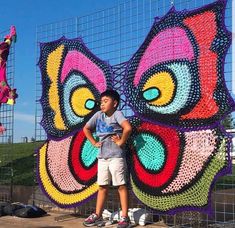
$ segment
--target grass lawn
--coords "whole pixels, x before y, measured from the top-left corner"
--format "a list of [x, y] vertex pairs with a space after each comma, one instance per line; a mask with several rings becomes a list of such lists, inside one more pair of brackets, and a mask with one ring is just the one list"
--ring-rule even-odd
[[35, 162], [36, 162], [36, 158], [34, 155], [35, 149], [36, 149], [43, 143], [41, 142], [37, 142], [33, 143], [16, 143], [12, 145], [13, 144], [0, 144], [0, 151], [2, 151], [5, 153], [0, 153], [0, 162], [1, 160], [0, 167], [1, 173], [3, 173], [3, 178], [1, 178], [1, 183], [4, 184], [4, 180], [5, 178], [5, 183], [9, 183], [9, 174], [11, 171], [11, 166], [13, 169], [13, 183], [17, 185], [27, 185], [25, 186], [33, 185], [36, 183], [34, 181], [35, 177], [34, 170], [36, 165]]
[[217, 191], [219, 189], [226, 189], [235, 188], [235, 164], [233, 164], [232, 167], [232, 174], [229, 174], [225, 176], [219, 178], [216, 183], [216, 187]]

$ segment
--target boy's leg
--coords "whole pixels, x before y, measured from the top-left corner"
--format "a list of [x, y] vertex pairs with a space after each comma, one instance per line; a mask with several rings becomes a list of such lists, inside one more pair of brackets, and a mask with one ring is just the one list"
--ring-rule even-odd
[[102, 213], [104, 205], [105, 200], [108, 192], [108, 186], [100, 186], [98, 192], [96, 207], [96, 213], [92, 213], [88, 218], [87, 217], [83, 223], [85, 226], [89, 227], [94, 226], [98, 226], [98, 225], [103, 223]]
[[118, 187], [118, 189], [120, 200], [122, 211], [122, 216], [124, 217], [128, 217], [128, 190], [126, 185], [122, 185]]
[[101, 217], [104, 206], [104, 205], [108, 192], [108, 186], [110, 182], [111, 178], [111, 177], [109, 169], [109, 160], [107, 159], [98, 159], [98, 168], [97, 183], [99, 186], [98, 194], [97, 197], [96, 210], [96, 214]]
[[128, 190], [126, 185], [122, 185], [118, 187], [118, 189], [120, 200], [122, 211], [122, 215], [120, 220], [119, 220], [117, 228], [127, 228], [131, 227], [130, 218], [129, 220], [128, 213]]
[[108, 185], [103, 185], [105, 186], [99, 186], [98, 195], [97, 194], [96, 210], [96, 214], [100, 217], [102, 214], [104, 206], [104, 204], [108, 194]]
[[124, 158], [113, 158], [110, 167], [110, 171], [112, 175], [112, 179], [113, 183], [114, 186], [118, 186], [118, 189], [120, 200], [122, 211], [122, 215], [117, 227], [120, 228], [126, 228], [131, 227], [130, 220], [128, 216], [128, 190], [126, 184], [127, 180], [126, 176], [126, 162]]
[[86, 226], [90, 227], [91, 226], [96, 226], [102, 223], [103, 223], [102, 214], [104, 206], [105, 201], [108, 193], [108, 185], [110, 181], [110, 175], [108, 167], [108, 161], [104, 159], [98, 159], [98, 173], [97, 178], [98, 176], [97, 182], [99, 186], [96, 205], [96, 212], [92, 214], [86, 219], [85, 220], [83, 224]]
[[112, 158], [112, 160], [110, 163], [110, 167], [109, 167], [112, 177], [112, 181], [114, 186], [118, 186], [118, 189], [120, 200], [122, 211], [122, 215], [123, 217], [127, 217], [128, 215], [128, 191], [126, 185], [126, 162], [124, 158]]

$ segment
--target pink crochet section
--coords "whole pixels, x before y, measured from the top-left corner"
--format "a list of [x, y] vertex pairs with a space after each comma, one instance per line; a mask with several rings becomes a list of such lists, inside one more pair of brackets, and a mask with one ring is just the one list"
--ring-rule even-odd
[[72, 139], [72, 136], [60, 141], [58, 141], [50, 140], [48, 144], [47, 154], [48, 170], [50, 174], [50, 175], [53, 179], [53, 182], [63, 191], [74, 191], [82, 189], [84, 185], [79, 184], [75, 178], [73, 176], [69, 168], [68, 161], [70, 144]]
[[4, 126], [0, 123], [0, 135], [2, 135], [6, 130]]
[[180, 165], [179, 173], [175, 179], [166, 189], [161, 192], [165, 193], [174, 192], [179, 190], [183, 188], [182, 187], [191, 182], [192, 179], [197, 175], [199, 171], [201, 171], [205, 163], [212, 154], [216, 147], [216, 140], [217, 136], [210, 130], [201, 130], [203, 131], [186, 132], [185, 135], [186, 145], [183, 156], [182, 162]]
[[16, 30], [15, 26], [11, 26], [10, 31], [10, 33], [3, 38], [7, 39], [11, 39], [12, 42], [12, 38], [13, 40], [16, 36]]
[[140, 63], [136, 72], [134, 80], [134, 85], [137, 86], [143, 73], [151, 67], [159, 63], [170, 60], [181, 59], [185, 59], [192, 60], [194, 56], [193, 48], [191, 43], [186, 33], [182, 28], [177, 27], [173, 28], [167, 29], [161, 32], [152, 40], [141, 59]]
[[105, 76], [102, 70], [94, 64], [91, 60], [81, 53], [77, 51], [69, 51], [67, 55], [64, 62], [62, 70], [61, 81], [62, 82], [64, 81], [71, 70], [77, 70], [81, 72], [94, 84], [97, 89], [101, 92], [105, 91], [107, 86]]

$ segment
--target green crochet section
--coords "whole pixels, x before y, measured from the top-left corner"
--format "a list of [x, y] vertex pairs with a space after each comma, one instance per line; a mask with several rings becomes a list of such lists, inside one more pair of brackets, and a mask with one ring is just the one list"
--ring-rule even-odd
[[184, 192], [179, 194], [175, 194], [170, 196], [163, 196], [161, 197], [149, 195], [143, 192], [137, 188], [132, 179], [131, 180], [133, 188], [133, 191], [138, 198], [145, 204], [150, 207], [158, 210], [165, 211], [182, 206], [203, 206], [207, 204], [208, 197], [210, 186], [216, 174], [225, 166], [226, 156], [226, 141], [224, 138], [215, 156], [211, 161], [200, 180], [192, 187]]

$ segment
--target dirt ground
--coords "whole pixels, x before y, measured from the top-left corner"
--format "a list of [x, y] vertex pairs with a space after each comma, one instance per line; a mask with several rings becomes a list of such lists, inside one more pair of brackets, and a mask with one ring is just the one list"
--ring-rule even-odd
[[[0, 228], [80, 228], [84, 227], [82, 223], [83, 223], [84, 218], [75, 215], [69, 214], [49, 213], [48, 215], [43, 217], [37, 218], [21, 218], [13, 216], [6, 216], [0, 217]], [[145, 226], [132, 226], [138, 228], [142, 227], [153, 228], [163, 228], [167, 227], [164, 223], [160, 222], [153, 224], [149, 224]], [[105, 226], [106, 227], [116, 227], [117, 225], [118, 224], [113, 224], [115, 225]]]

